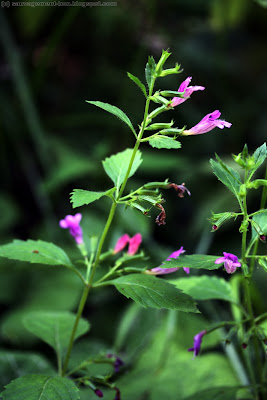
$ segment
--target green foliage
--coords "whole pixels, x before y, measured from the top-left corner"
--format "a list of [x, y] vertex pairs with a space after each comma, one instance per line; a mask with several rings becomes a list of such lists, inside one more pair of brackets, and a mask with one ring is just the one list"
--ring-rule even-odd
[[1, 393], [3, 400], [79, 400], [80, 396], [78, 390], [71, 380], [57, 376], [37, 375], [26, 375], [13, 381], [5, 387], [5, 391]]
[[254, 166], [251, 168], [251, 174], [253, 174], [262, 164], [265, 160], [267, 156], [267, 152], [266, 143], [264, 143], [264, 144], [257, 148], [253, 154], [252, 157]]
[[[183, 313], [170, 312], [178, 318], [173, 324], [169, 313], [166, 319], [161, 318], [159, 326], [154, 332], [148, 343], [139, 349], [139, 356], [134, 368], [130, 369], [127, 374], [121, 377], [119, 386], [122, 393], [122, 399], [133, 400], [140, 400], [144, 399], [157, 400], [167, 399], [170, 400], [182, 400], [189, 396], [211, 387], [233, 386], [238, 384], [232, 369], [226, 358], [221, 355], [215, 353], [207, 354], [203, 354], [207, 347], [207, 343], [215, 333], [208, 335], [203, 340], [201, 356], [192, 361], [192, 353], [188, 353], [187, 349], [192, 346], [194, 334], [205, 328], [206, 324], [200, 315], [187, 315]], [[134, 335], [138, 325], [132, 328]], [[155, 324], [160, 317], [160, 315], [155, 318]], [[143, 329], [143, 341], [145, 337], [146, 333]]]
[[[35, 335], [40, 338], [52, 347], [61, 358], [65, 349], [69, 343], [70, 338], [73, 327], [75, 320], [75, 315], [68, 312], [45, 312], [40, 311], [36, 312], [32, 312], [25, 316], [24, 321], [25, 326], [29, 331]], [[85, 319], [80, 319], [78, 327], [75, 335], [75, 339], [86, 333], [89, 329], [90, 325]]]
[[169, 149], [176, 149], [181, 148], [181, 143], [173, 138], [170, 138], [166, 136], [160, 135], [149, 140], [149, 143], [152, 147], [160, 149], [162, 148]]
[[[107, 158], [103, 161], [103, 166], [107, 174], [113, 182], [115, 186], [119, 189], [125, 178], [128, 169], [129, 163], [133, 153], [133, 149], [127, 149], [123, 151], [111, 156]], [[134, 174], [140, 165], [142, 161], [142, 153], [138, 150], [135, 157], [129, 176], [130, 177]]]
[[146, 80], [149, 90], [150, 90], [153, 80], [155, 76], [156, 70], [156, 64], [154, 58], [151, 56], [149, 56], [148, 61], [146, 65], [145, 72]]
[[233, 302], [235, 301], [232, 292], [230, 284], [226, 280], [212, 276], [206, 276], [198, 276], [182, 278], [169, 281], [174, 285], [197, 300], [201, 300], [218, 299]]
[[147, 97], [146, 88], [144, 84], [135, 76], [128, 72], [127, 75], [141, 90], [143, 93], [145, 97]]
[[209, 399], [216, 400], [235, 400], [237, 399], [236, 394], [240, 388], [239, 386], [233, 387], [229, 387], [225, 386], [227, 387], [221, 387], [208, 389], [195, 393], [194, 394], [190, 396], [185, 398], [184, 400], [200, 400], [198, 399], [205, 400], [211, 400]]
[[223, 163], [221, 159], [216, 155], [218, 162], [212, 159], [210, 161], [214, 173], [221, 182], [239, 199], [239, 194], [241, 183], [241, 179], [239, 173], [237, 172], [232, 168]]
[[255, 0], [259, 5], [265, 8], [267, 8], [267, 0]]
[[47, 242], [39, 240], [37, 241], [30, 240], [24, 241], [19, 240], [15, 240], [11, 243], [6, 245], [0, 246], [0, 256], [15, 260], [26, 261], [32, 263], [54, 265], [63, 265], [69, 267], [73, 267], [72, 264], [64, 250], [57, 246], [52, 243]]
[[196, 254], [192, 255], [182, 255], [180, 256], [176, 259], [172, 259], [168, 261], [164, 261], [164, 263], [159, 267], [164, 268], [169, 268], [186, 267], [198, 269], [203, 269], [212, 270], [217, 269], [221, 266], [216, 264], [215, 265], [215, 260], [220, 257], [216, 256]]
[[117, 107], [109, 104], [108, 103], [104, 103], [100, 101], [85, 101], [88, 103], [96, 106], [116, 116], [117, 117], [127, 125], [129, 125], [128, 126], [136, 136], [135, 130], [130, 120], [126, 114], [121, 110]]
[[144, 307], [164, 308], [169, 309], [174, 309], [186, 312], [198, 312], [198, 311], [192, 298], [164, 280], [153, 276], [148, 276], [144, 274], [129, 274], [107, 282], [106, 283], [114, 285], [122, 294], [128, 298], [130, 298]]
[[12, 351], [0, 351], [0, 390], [2, 390], [4, 385], [20, 376], [33, 373], [48, 374], [53, 374], [54, 370], [52, 366], [42, 355], [36, 354], [32, 352]]
[[110, 197], [112, 194], [116, 189], [117, 188], [113, 188], [104, 192], [99, 192], [89, 191], [81, 189], [74, 189], [72, 193], [71, 194], [71, 201], [73, 208], [79, 207], [85, 205], [87, 205], [99, 199], [104, 196], [106, 196]]
[[252, 221], [256, 224], [251, 223], [252, 228], [251, 235], [251, 241], [253, 242], [257, 239], [259, 235], [263, 234], [267, 234], [267, 209], [262, 211], [264, 211], [264, 212], [257, 214], [252, 217]]

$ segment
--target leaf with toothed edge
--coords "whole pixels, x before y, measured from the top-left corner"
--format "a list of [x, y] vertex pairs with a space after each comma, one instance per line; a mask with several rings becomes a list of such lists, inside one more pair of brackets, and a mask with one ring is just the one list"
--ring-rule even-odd
[[37, 375], [31, 374], [33, 375], [26, 375], [17, 379], [13, 380], [12, 382], [5, 386], [5, 390], [1, 394], [3, 400], [80, 400], [79, 390], [70, 379], [68, 379], [58, 376]]
[[114, 285], [118, 291], [128, 298], [130, 298], [145, 308], [149, 307], [158, 308], [175, 309], [180, 311], [197, 313], [199, 312], [192, 297], [184, 293], [173, 285], [167, 282], [166, 280], [143, 274], [129, 274], [107, 282], [105, 283]]

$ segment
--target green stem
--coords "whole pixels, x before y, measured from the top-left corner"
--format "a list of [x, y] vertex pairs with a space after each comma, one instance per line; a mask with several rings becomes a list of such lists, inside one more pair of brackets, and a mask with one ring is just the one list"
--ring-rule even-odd
[[64, 376], [66, 372], [68, 365], [73, 345], [76, 333], [80, 319], [89, 293], [90, 287], [91, 286], [85, 286], [83, 292], [80, 302], [78, 310], [72, 332], [70, 340], [65, 359], [63, 366], [62, 372], [61, 376]]
[[[251, 368], [253, 362], [246, 357], [247, 365], [250, 372], [251, 378], [255, 386], [257, 382], [257, 374], [260, 380], [261, 372], [261, 362], [260, 355], [257, 338], [255, 334], [255, 330], [256, 326], [255, 321], [252, 304], [251, 297], [250, 287], [250, 283], [253, 271], [250, 269], [248, 277], [244, 273], [243, 283], [244, 281], [244, 294], [247, 310], [249, 316], [251, 328], [254, 332], [253, 338], [254, 356], [255, 356], [256, 368]], [[244, 215], [243, 219], [244, 225], [243, 223], [242, 242], [242, 266], [246, 266], [247, 242], [247, 233], [248, 229], [247, 225], [248, 219], [247, 205], [246, 194], [243, 199], [243, 209]], [[245, 183], [247, 183], [247, 170], [246, 172], [245, 179]], [[257, 393], [256, 398], [258, 398], [258, 391], [256, 388]]]
[[120, 190], [118, 194], [117, 199], [112, 204], [107, 221], [101, 236], [98, 246], [94, 262], [91, 270], [90, 277], [88, 283], [85, 287], [82, 296], [79, 306], [68, 347], [66, 356], [63, 367], [62, 376], [64, 376], [66, 372], [68, 365], [79, 321], [82, 315], [83, 310], [85, 306], [90, 289], [92, 286], [93, 280], [99, 261], [104, 243], [115, 213], [117, 204], [123, 192], [128, 180], [134, 160], [142, 138], [146, 124], [149, 108], [150, 101], [150, 97], [153, 91], [155, 80], [156, 78], [154, 77], [151, 84], [148, 97], [146, 103], [143, 122], [137, 138], [125, 177]]

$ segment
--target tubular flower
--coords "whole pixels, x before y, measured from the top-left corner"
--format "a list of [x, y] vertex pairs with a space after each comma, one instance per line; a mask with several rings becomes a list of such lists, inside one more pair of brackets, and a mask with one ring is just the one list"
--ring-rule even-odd
[[80, 223], [82, 216], [79, 212], [75, 215], [67, 215], [64, 219], [60, 220], [59, 224], [61, 228], [65, 229], [69, 229], [69, 231], [70, 235], [74, 238], [77, 244], [82, 244], [83, 242], [83, 235], [82, 230], [80, 226]]
[[227, 273], [230, 274], [234, 273], [235, 272], [237, 267], [241, 267], [241, 263], [239, 262], [238, 261], [238, 257], [233, 254], [224, 252], [223, 251], [224, 257], [221, 257], [215, 260], [215, 264], [219, 264], [223, 263]]
[[[179, 266], [178, 268], [165, 268], [157, 267], [146, 271], [147, 274], [156, 275], [163, 275], [178, 271], [176, 270], [179, 270]], [[185, 251], [182, 246], [180, 249], [174, 252], [169, 255], [166, 261], [169, 261], [174, 258], [175, 259], [179, 257], [180, 255], [181, 254], [185, 252]], [[190, 272], [190, 268], [184, 267], [183, 269], [188, 275]]]
[[186, 101], [191, 95], [194, 91], [203, 90], [206, 88], [202, 86], [188, 86], [192, 79], [192, 77], [188, 77], [180, 86], [178, 90], [178, 93], [183, 93], [184, 91], [183, 97], [174, 97], [171, 101], [171, 106], [174, 107]]
[[124, 249], [129, 242], [130, 240], [130, 238], [128, 234], [124, 234], [124, 235], [120, 237], [116, 243], [113, 253], [115, 254], [119, 252]]
[[136, 233], [131, 239], [130, 237], [129, 244], [128, 253], [129, 255], [133, 255], [136, 254], [142, 241], [142, 235], [140, 233]]
[[196, 355], [197, 356], [200, 350], [202, 341], [202, 337], [207, 333], [206, 330], [203, 330], [195, 336], [194, 337], [194, 342], [193, 347], [188, 349], [188, 351], [194, 351], [194, 355], [193, 357], [194, 359]]
[[132, 255], [136, 254], [142, 241], [142, 235], [139, 233], [138, 233], [131, 238], [130, 237], [128, 234], [125, 234], [119, 238], [117, 242], [113, 251], [113, 254], [115, 254], [121, 251], [122, 250], [129, 244], [128, 253], [126, 254]]
[[202, 134], [208, 132], [216, 127], [222, 129], [225, 127], [230, 128], [232, 124], [226, 121], [218, 119], [219, 118], [221, 114], [219, 110], [215, 110], [215, 111], [211, 113], [206, 115], [199, 123], [190, 129], [188, 130], [184, 130], [181, 134], [186, 136], [191, 135], [195, 135]]

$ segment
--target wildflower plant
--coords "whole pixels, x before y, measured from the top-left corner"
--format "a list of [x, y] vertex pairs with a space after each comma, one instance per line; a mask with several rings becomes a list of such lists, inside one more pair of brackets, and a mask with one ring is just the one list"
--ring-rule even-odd
[[[232, 302], [241, 310], [237, 317], [235, 312], [232, 320], [217, 321], [195, 335], [193, 347], [188, 350], [201, 358], [201, 344], [212, 331], [230, 327], [225, 339], [228, 344], [235, 337], [239, 343], [248, 345], [243, 350], [247, 377], [246, 385], [254, 398], [261, 399], [264, 392], [264, 375], [266, 336], [261, 324], [267, 317], [267, 313], [255, 316], [251, 295], [251, 283], [256, 263], [267, 272], [267, 256], [257, 254], [258, 243], [265, 240], [267, 232], [267, 179], [252, 179], [255, 173], [265, 161], [267, 156], [266, 144], [261, 145], [250, 157], [246, 145], [243, 152], [233, 157], [238, 169], [228, 166], [216, 155], [217, 160], [211, 160], [211, 166], [215, 175], [234, 195], [240, 208], [239, 212], [232, 211], [213, 214], [210, 220], [215, 235], [221, 225], [234, 219], [240, 218], [241, 250], [239, 256], [227, 252], [232, 249], [222, 249], [223, 255], [187, 254], [182, 246], [172, 253], [158, 266], [149, 269], [146, 264], [141, 234], [137, 232], [132, 238], [126, 233], [118, 239], [113, 249], [105, 249], [105, 241], [118, 207], [132, 208], [145, 216], [155, 214], [155, 223], [160, 226], [166, 223], [168, 211], [164, 203], [164, 191], [172, 188], [176, 191], [178, 199], [192, 195], [184, 183], [180, 184], [168, 181], [149, 182], [129, 192], [127, 188], [128, 180], [135, 174], [142, 162], [141, 145], [146, 142], [156, 149], [180, 149], [183, 136], [203, 134], [217, 128], [230, 128], [232, 123], [219, 119], [221, 114], [218, 110], [207, 114], [194, 128], [175, 127], [173, 119], [168, 123], [160, 121], [161, 115], [172, 111], [191, 97], [204, 90], [204, 86], [190, 86], [191, 76], [180, 84], [178, 91], [168, 90], [155, 90], [155, 83], [168, 75], [181, 73], [178, 63], [174, 68], [164, 69], [165, 63], [171, 54], [164, 50], [158, 63], [150, 56], [145, 69], [146, 86], [135, 76], [128, 72], [128, 76], [141, 90], [145, 98], [145, 106], [143, 118], [137, 130], [124, 112], [115, 106], [99, 101], [86, 101], [91, 106], [95, 106], [114, 115], [127, 125], [135, 141], [134, 146], [106, 158], [102, 163], [105, 172], [111, 181], [109, 187], [100, 192], [75, 188], [71, 194], [72, 208], [86, 206], [106, 196], [110, 201], [110, 208], [102, 233], [99, 238], [92, 237], [90, 251], [84, 241], [81, 226], [81, 213], [67, 216], [59, 222], [61, 228], [68, 229], [81, 254], [80, 266], [72, 261], [63, 249], [54, 244], [40, 240], [18, 240], [0, 247], [0, 256], [31, 263], [65, 267], [79, 277], [82, 291], [77, 313], [46, 311], [31, 312], [24, 321], [25, 327], [33, 334], [48, 344], [55, 351], [57, 367], [51, 374], [29, 374], [20, 377], [7, 384], [1, 395], [4, 400], [59, 400], [76, 400], [81, 398], [80, 388], [86, 389], [89, 398], [104, 397], [107, 389], [113, 399], [123, 398], [120, 388], [120, 375], [129, 365], [117, 354], [103, 350], [96, 354], [84, 354], [84, 359], [76, 363], [72, 356], [77, 339], [88, 332], [90, 324], [82, 315], [91, 292], [109, 286], [145, 308], [167, 309], [171, 313], [176, 312], [196, 314], [200, 312], [196, 300], [220, 299]], [[239, 296], [231, 296], [231, 285], [226, 281], [222, 284], [221, 279], [211, 275], [191, 276], [190, 270], [216, 270], [223, 266], [228, 279], [234, 273], [240, 276]], [[247, 199], [249, 192], [263, 189], [260, 210], [248, 212]], [[183, 279], [169, 279], [169, 275], [175, 273], [181, 267], [185, 272]], [[143, 261], [142, 267], [128, 266], [136, 259]], [[93, 373], [88, 367], [94, 365], [99, 367], [102, 372]], [[100, 265], [105, 261], [109, 263], [108, 271]], [[237, 384], [234, 394], [241, 388]], [[238, 173], [241, 166], [243, 174]], [[199, 392], [197, 398], [202, 398]]]

